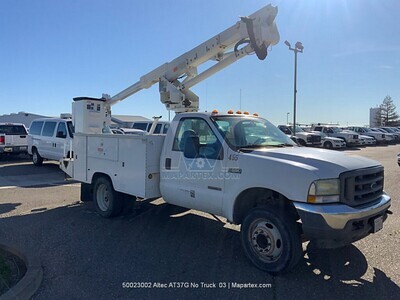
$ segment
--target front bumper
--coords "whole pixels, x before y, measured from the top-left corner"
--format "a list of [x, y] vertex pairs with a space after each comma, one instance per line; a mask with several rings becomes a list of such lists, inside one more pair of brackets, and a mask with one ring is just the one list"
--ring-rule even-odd
[[303, 232], [306, 237], [315, 242], [318, 247], [325, 248], [335, 248], [350, 244], [374, 232], [374, 220], [381, 217], [382, 221], [386, 221], [388, 210], [391, 204], [391, 200], [388, 195], [384, 194], [378, 199], [372, 203], [356, 207], [351, 207], [347, 205], [339, 203], [329, 204], [312, 204], [295, 202], [294, 204], [301, 219]]

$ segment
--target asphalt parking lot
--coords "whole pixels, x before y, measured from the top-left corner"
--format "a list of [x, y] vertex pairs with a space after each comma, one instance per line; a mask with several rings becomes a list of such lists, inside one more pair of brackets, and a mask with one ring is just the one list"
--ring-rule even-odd
[[[328, 251], [309, 251], [304, 243], [304, 258], [290, 274], [274, 277], [258, 270], [247, 261], [240, 245], [238, 227], [220, 223], [209, 215], [168, 205], [159, 200], [150, 203], [141, 201], [132, 214], [113, 219], [104, 219], [96, 214], [93, 203], [81, 203], [79, 199], [80, 183], [66, 182], [56, 163], [47, 162], [41, 167], [35, 167], [26, 159], [16, 158], [0, 161], [0, 242], [14, 245], [24, 252], [30, 252], [39, 257], [44, 268], [44, 280], [34, 299], [82, 299], [183, 298], [194, 297], [291, 299], [305, 298], [338, 299], [349, 298], [400, 299], [400, 219], [399, 188], [400, 169], [396, 161], [396, 155], [400, 150], [400, 145], [346, 150], [349, 155], [361, 155], [380, 161], [385, 167], [385, 190], [392, 198], [392, 214], [381, 231], [345, 248]], [[245, 287], [246, 283], [262, 285], [256, 287]]]

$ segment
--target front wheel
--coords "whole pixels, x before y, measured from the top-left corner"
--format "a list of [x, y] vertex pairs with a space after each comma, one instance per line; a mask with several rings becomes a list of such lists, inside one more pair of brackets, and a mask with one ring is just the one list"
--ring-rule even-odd
[[264, 207], [262, 208], [254, 208], [245, 218], [241, 228], [241, 237], [242, 245], [247, 256], [255, 266], [262, 270], [274, 275], [287, 272], [297, 264], [302, 254], [302, 249], [300, 235], [295, 221], [272, 207]]
[[328, 149], [332, 149], [333, 147], [332, 143], [328, 141], [329, 142], [325, 142], [324, 144], [324, 148]]
[[104, 177], [98, 177], [95, 182], [93, 192], [93, 200], [95, 204], [97, 212], [104, 218], [111, 218], [119, 215], [121, 211], [122, 207], [122, 201], [118, 197], [118, 193], [114, 189], [111, 182], [108, 178]]

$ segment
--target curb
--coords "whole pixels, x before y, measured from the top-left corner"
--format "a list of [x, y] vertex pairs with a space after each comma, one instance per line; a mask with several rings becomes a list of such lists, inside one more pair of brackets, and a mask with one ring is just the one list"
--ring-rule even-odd
[[0, 296], [0, 300], [23, 299], [30, 299], [38, 289], [40, 287], [43, 277], [43, 270], [39, 260], [35, 257], [28, 256], [22, 253], [18, 250], [14, 248], [0, 243], [0, 248], [13, 254], [17, 256], [23, 260], [27, 268], [26, 274], [24, 276], [19, 282], [4, 294]]

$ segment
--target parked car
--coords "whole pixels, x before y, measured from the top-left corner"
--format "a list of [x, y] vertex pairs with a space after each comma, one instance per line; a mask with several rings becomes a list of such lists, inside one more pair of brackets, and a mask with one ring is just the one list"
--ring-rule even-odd
[[368, 136], [373, 137], [376, 141], [376, 143], [381, 144], [386, 143], [386, 140], [385, 133], [380, 132], [376, 132], [372, 130], [369, 128], [358, 126], [350, 126], [346, 128], [359, 134], [364, 136]]
[[[134, 129], [138, 129], [140, 130], [149, 132], [153, 122], [154, 121], [151, 120], [147, 121], [138, 121], [133, 123], [132, 128]], [[154, 131], [154, 134], [166, 134], [170, 126], [170, 123], [165, 121], [158, 121], [158, 122]]]
[[386, 131], [380, 128], [371, 128], [372, 131], [376, 132], [383, 133], [385, 134], [386, 142], [389, 144], [395, 144], [397, 142], [396, 139], [395, 135], [391, 133], [389, 133]]
[[367, 146], [371, 146], [376, 145], [376, 142], [375, 138], [369, 136], [363, 135], [359, 135], [359, 139], [363, 139], [363, 145]]
[[343, 139], [346, 143], [346, 146], [355, 146], [359, 145], [359, 137], [357, 133], [350, 131], [345, 131], [335, 126], [323, 125], [314, 125], [312, 128], [313, 131], [318, 131], [323, 133], [330, 137], [334, 137]]
[[[297, 125], [295, 131], [296, 129], [295, 135], [299, 144], [303, 146], [321, 146], [321, 136], [319, 133], [317, 134], [309, 132], [304, 131], [303, 129], [298, 126]], [[284, 133], [289, 136], [293, 136], [294, 134], [293, 135], [292, 127], [288, 125], [279, 125], [278, 128]]]
[[346, 146], [346, 144], [344, 140], [339, 138], [331, 137], [330, 137], [325, 134], [321, 132], [322, 142], [322, 147], [328, 149], [336, 149], [345, 148]]
[[390, 127], [381, 127], [380, 129], [385, 131], [386, 132], [394, 135], [396, 143], [400, 143], [400, 133], [398, 132], [394, 129]]
[[5, 154], [16, 154], [27, 153], [27, 130], [24, 124], [20, 123], [0, 123], [0, 157]]
[[55, 160], [59, 161], [61, 158], [72, 156], [72, 142], [74, 131], [71, 119], [47, 118], [42, 119], [36, 119], [31, 123], [28, 138], [28, 152], [32, 157], [33, 164], [37, 166], [42, 165], [44, 159], [51, 160]]

